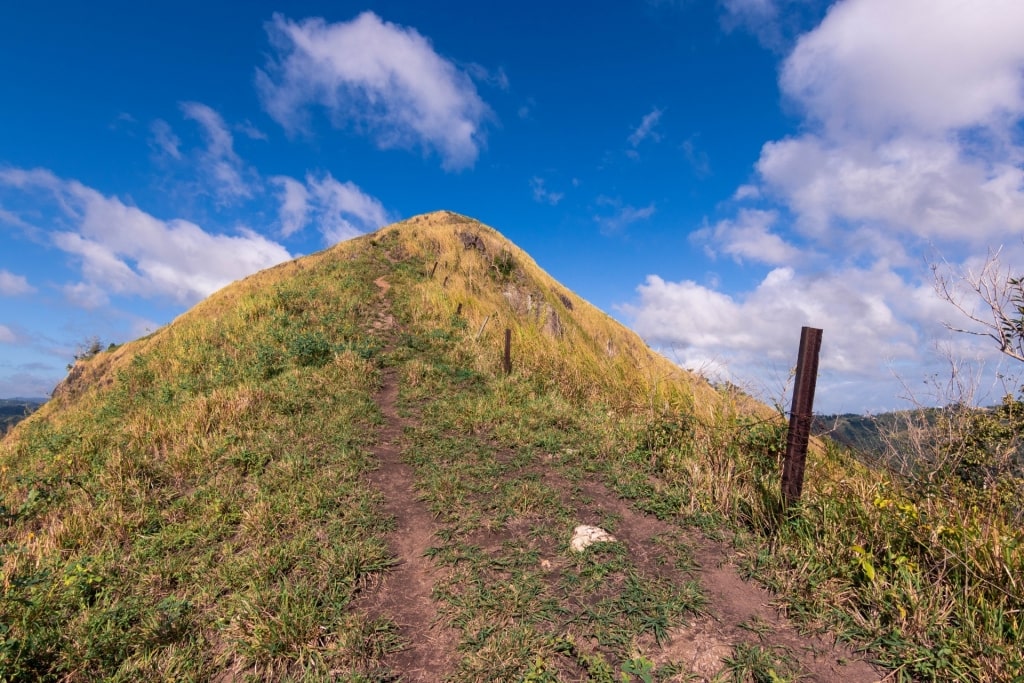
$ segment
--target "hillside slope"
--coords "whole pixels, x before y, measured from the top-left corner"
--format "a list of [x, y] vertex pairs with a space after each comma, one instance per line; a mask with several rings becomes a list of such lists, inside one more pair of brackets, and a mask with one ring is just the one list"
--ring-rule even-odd
[[[805, 630], [839, 627], [905, 676], [952, 670], [959, 678], [994, 680], [1019, 666], [1006, 649], [1019, 635], [1019, 593], [991, 594], [985, 617], [1001, 619], [998, 632], [979, 622], [977, 638], [931, 656], [968, 613], [931, 611], [923, 592], [912, 606], [889, 581], [920, 580], [929, 567], [901, 543], [910, 521], [895, 485], [833, 450], [822, 450], [809, 464], [805, 503], [795, 515], [783, 515], [778, 497], [778, 458], [785, 429], [779, 417], [742, 394], [714, 388], [652, 352], [632, 333], [551, 279], [524, 253], [487, 226], [454, 213], [424, 215], [263, 272], [225, 288], [152, 335], [77, 363], [50, 401], [0, 442], [3, 530], [0, 678], [11, 680], [623, 680], [875, 680], [879, 675], [832, 641], [799, 636], [759, 589], [738, 579], [737, 566], [783, 592]], [[602, 525], [617, 537], [578, 554], [568, 548], [578, 524]], [[1021, 566], [1006, 544], [1002, 564], [971, 569], [1001, 575]], [[506, 329], [511, 339], [511, 373], [502, 366]]]

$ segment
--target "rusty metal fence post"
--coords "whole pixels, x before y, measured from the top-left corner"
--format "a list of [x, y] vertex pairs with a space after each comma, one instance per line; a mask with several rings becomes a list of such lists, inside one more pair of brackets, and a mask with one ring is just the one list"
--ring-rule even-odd
[[799, 500], [802, 490], [812, 417], [822, 330], [806, 326], [802, 328], [793, 397], [782, 477], [782, 494], [787, 508]]
[[507, 375], [511, 374], [512, 369], [511, 358], [511, 329], [506, 328], [505, 333], [504, 355], [503, 362], [504, 373]]

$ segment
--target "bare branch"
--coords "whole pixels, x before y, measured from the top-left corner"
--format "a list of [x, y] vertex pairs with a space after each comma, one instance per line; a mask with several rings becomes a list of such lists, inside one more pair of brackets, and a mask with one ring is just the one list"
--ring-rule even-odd
[[[942, 267], [937, 264], [932, 266], [935, 290], [940, 297], [952, 305], [967, 319], [981, 326], [981, 330], [969, 329], [945, 323], [948, 330], [994, 339], [1002, 353], [1024, 363], [1024, 279], [1013, 277], [1011, 269], [1003, 267], [1000, 261], [1001, 248], [994, 251], [990, 250], [979, 272], [971, 270], [961, 271], [954, 268], [944, 261]], [[975, 307], [964, 304], [960, 289], [969, 289], [971, 299], [980, 300], [984, 312], [977, 313]]]

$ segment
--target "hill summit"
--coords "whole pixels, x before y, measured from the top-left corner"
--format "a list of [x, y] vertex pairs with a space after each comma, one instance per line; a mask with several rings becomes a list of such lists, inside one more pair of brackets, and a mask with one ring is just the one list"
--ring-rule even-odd
[[[872, 646], [881, 662], [931, 667], [934, 638], [957, 629], [952, 612], [928, 612], [929, 631], [913, 630], [915, 612], [876, 594], [903, 572], [925, 572], [926, 558], [894, 542], [889, 516], [910, 509], [888, 480], [833, 448], [820, 448], [808, 465], [803, 507], [789, 516], [781, 507], [777, 477], [786, 427], [780, 415], [730, 387], [715, 388], [653, 352], [634, 334], [548, 276], [528, 255], [491, 228], [459, 214], [436, 211], [253, 275], [224, 288], [153, 334], [77, 362], [47, 403], [0, 441], [0, 514], [4, 522], [0, 563], [0, 680], [166, 680], [533, 681], [774, 680], [875, 681], [882, 673], [835, 639], [800, 634], [761, 587], [741, 580], [737, 567], [782, 590], [806, 631], [831, 627]], [[1006, 591], [984, 595], [1006, 618], [976, 641], [990, 653], [986, 672], [1006, 673], [1013, 661], [990, 654], [1010, 651], [1020, 610]], [[581, 528], [597, 541], [584, 549], [571, 541]], [[964, 662], [973, 651], [966, 645], [941, 656]]]

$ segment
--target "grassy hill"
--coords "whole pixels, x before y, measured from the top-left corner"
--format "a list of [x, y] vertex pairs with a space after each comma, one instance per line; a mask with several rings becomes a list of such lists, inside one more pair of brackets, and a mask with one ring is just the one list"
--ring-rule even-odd
[[[0, 441], [0, 512], [4, 520], [0, 566], [0, 680], [566, 680], [874, 680], [851, 664], [855, 654], [798, 632], [734, 575], [733, 567], [773, 588], [802, 633], [831, 630], [904, 679], [997, 681], [1024, 675], [1019, 645], [1024, 635], [1021, 526], [1002, 506], [916, 489], [865, 468], [835, 447], [821, 442], [809, 462], [803, 503], [789, 514], [781, 509], [777, 483], [785, 426], [778, 415], [735, 390], [714, 388], [650, 351], [637, 336], [560, 285], [496, 231], [457, 214], [439, 211], [262, 272], [221, 290], [158, 332], [77, 363], [49, 402]], [[579, 554], [568, 548], [577, 524], [599, 524], [617, 537]], [[502, 366], [506, 329], [511, 337], [511, 373]]]

